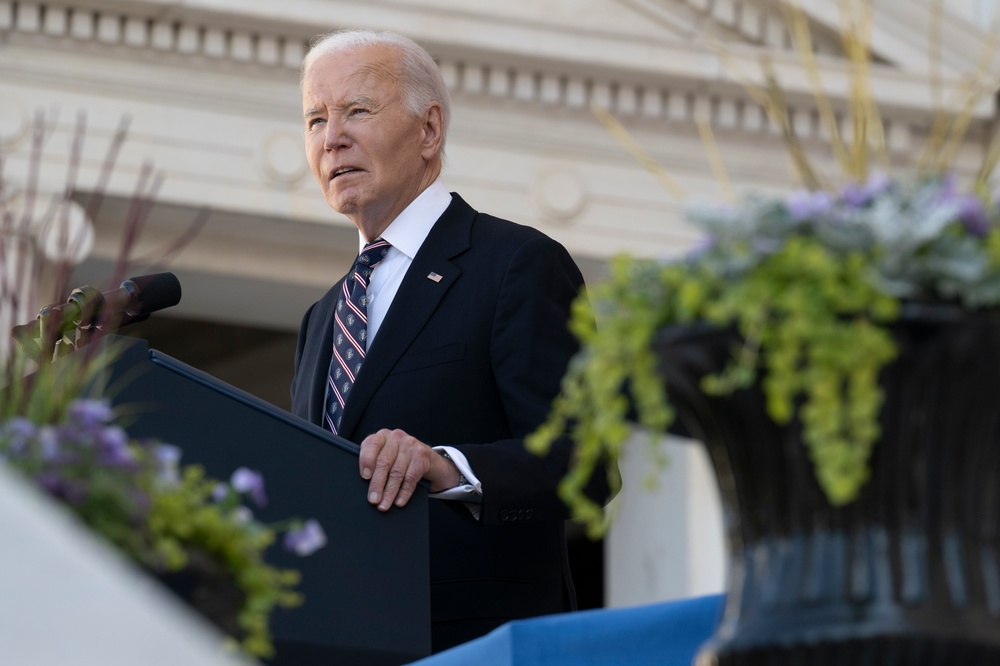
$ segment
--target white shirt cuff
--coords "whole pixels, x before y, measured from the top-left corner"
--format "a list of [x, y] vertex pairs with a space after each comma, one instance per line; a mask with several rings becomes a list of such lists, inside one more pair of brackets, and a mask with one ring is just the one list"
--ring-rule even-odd
[[433, 449], [451, 460], [456, 466], [461, 476], [460, 484], [454, 487], [428, 495], [429, 498], [459, 501], [464, 503], [476, 519], [479, 518], [482, 489], [481, 483], [474, 473], [465, 455], [453, 447], [447, 446], [438, 446]]

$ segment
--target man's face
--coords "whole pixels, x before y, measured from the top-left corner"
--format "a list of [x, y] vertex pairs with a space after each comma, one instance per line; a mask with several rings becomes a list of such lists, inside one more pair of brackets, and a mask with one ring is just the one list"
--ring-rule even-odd
[[393, 48], [385, 46], [373, 46], [320, 56], [306, 71], [302, 86], [306, 152], [309, 164], [330, 206], [351, 219], [369, 240], [373, 240], [436, 176], [430, 166], [431, 159], [436, 157], [436, 150], [429, 149], [427, 137], [434, 132], [423, 119], [413, 117], [404, 106]]

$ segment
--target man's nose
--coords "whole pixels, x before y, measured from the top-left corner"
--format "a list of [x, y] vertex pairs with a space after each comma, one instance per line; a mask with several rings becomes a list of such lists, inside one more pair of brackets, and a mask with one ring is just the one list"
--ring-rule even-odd
[[327, 121], [324, 138], [324, 148], [327, 150], [334, 150], [338, 148], [344, 147], [349, 144], [349, 138], [345, 132], [343, 124], [335, 120], [331, 119]]

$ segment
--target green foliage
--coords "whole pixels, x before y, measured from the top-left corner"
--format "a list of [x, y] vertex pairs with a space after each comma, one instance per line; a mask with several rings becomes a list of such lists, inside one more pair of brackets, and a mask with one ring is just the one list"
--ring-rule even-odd
[[15, 417], [24, 417], [35, 423], [58, 423], [65, 418], [67, 406], [75, 399], [99, 396], [103, 388], [99, 380], [102, 369], [112, 362], [118, 353], [112, 344], [61, 359], [58, 368], [51, 365], [34, 366], [26, 357], [11, 349], [8, 362], [0, 361], [0, 422]]
[[277, 569], [264, 562], [263, 553], [274, 542], [275, 533], [273, 529], [250, 520], [231, 503], [216, 503], [211, 498], [219, 482], [206, 478], [200, 466], [190, 465], [185, 468], [178, 484], [168, 487], [154, 496], [148, 519], [148, 526], [157, 551], [163, 558], [164, 568], [169, 571], [183, 570], [188, 564], [192, 550], [205, 554], [212, 560], [218, 562], [246, 597], [237, 621], [243, 633], [241, 645], [249, 654], [266, 657], [273, 656], [273, 651], [267, 620], [275, 606], [294, 607], [302, 602], [301, 596], [293, 590], [299, 581], [298, 571]]
[[[44, 366], [30, 383], [31, 390], [3, 393], [3, 400], [21, 399], [19, 408], [3, 402], [8, 417], [0, 420], [0, 463], [18, 471], [72, 511], [85, 524], [141, 566], [157, 574], [193, 570], [207, 563], [212, 573], [242, 598], [234, 638], [249, 655], [268, 657], [274, 653], [267, 621], [275, 607], [293, 607], [303, 601], [295, 589], [300, 577], [297, 571], [277, 569], [264, 561], [264, 553], [274, 542], [278, 531], [299, 532], [299, 521], [266, 525], [255, 520], [240, 496], [251, 489], [237, 487], [235, 473], [231, 485], [207, 478], [199, 466], [178, 466], [179, 448], [154, 442], [131, 440], [122, 428], [112, 423], [114, 415], [106, 400], [66, 400], [74, 391], [83, 392], [84, 384], [53, 376], [55, 366]], [[308, 555], [326, 540], [313, 533], [311, 543], [299, 543], [296, 552]], [[72, 370], [95, 374], [92, 365], [77, 366], [72, 362], [58, 365], [60, 374]], [[258, 484], [263, 498], [263, 479], [251, 471], [240, 470]], [[55, 386], [68, 388], [67, 393], [41, 393]]]
[[[662, 393], [662, 385], [654, 371], [655, 360], [649, 350], [651, 338], [658, 325], [656, 309], [648, 307], [650, 296], [664, 292], [655, 267], [620, 261], [612, 265], [612, 280], [595, 288], [592, 299], [579, 298], [574, 305], [571, 327], [583, 344], [583, 350], [572, 362], [562, 386], [562, 394], [555, 399], [550, 419], [527, 440], [527, 448], [540, 453], [573, 422], [573, 436], [577, 443], [575, 464], [560, 485], [560, 496], [574, 508], [574, 516], [590, 526], [592, 535], [606, 528], [602, 507], [587, 498], [583, 491], [595, 470], [608, 458], [617, 459], [630, 430], [627, 418], [630, 402], [624, 390], [627, 382], [631, 382], [633, 395], [641, 397], [639, 408], [640, 422], [651, 429], [664, 429], [672, 417]], [[609, 482], [614, 491], [621, 487], [616, 465], [609, 467]], [[633, 282], [642, 286], [636, 289], [620, 288]], [[594, 317], [603, 324], [598, 328], [593, 327]]]
[[[253, 519], [233, 488], [221, 502], [211, 494], [222, 484], [205, 478], [196, 466], [178, 470], [176, 447], [130, 440], [122, 428], [111, 423], [111, 409], [102, 399], [123, 388], [103, 385], [105, 371], [118, 354], [114, 344], [87, 344], [117, 329], [121, 319], [112, 311], [96, 312], [91, 304], [68, 331], [59, 311], [44, 307], [35, 321], [4, 332], [0, 347], [0, 463], [18, 471], [72, 511], [82, 522], [144, 568], [160, 574], [192, 566], [193, 560], [207, 561], [240, 589], [245, 600], [238, 629], [244, 651], [258, 657], [273, 654], [266, 620], [272, 608], [301, 602], [294, 590], [298, 572], [273, 569], [261, 558], [279, 530], [286, 529], [285, 546], [306, 555], [326, 542], [317, 522], [263, 525]], [[80, 239], [70, 233], [50, 235], [55, 244], [39, 242], [57, 211], [65, 211], [75, 193], [88, 192], [87, 211], [92, 218], [103, 199], [128, 128], [127, 118], [107, 137], [105, 158], [84, 155], [86, 114], [78, 113], [64, 185], [51, 196], [35, 190], [37, 177], [47, 163], [62, 164], [65, 160], [47, 160], [42, 152], [54, 132], [65, 129], [56, 117], [39, 110], [35, 115], [27, 154], [22, 156], [27, 169], [16, 181], [25, 187], [9, 187], [7, 170], [0, 168], [0, 274], [0, 313], [14, 315], [39, 300], [38, 283], [42, 273], [54, 280], [51, 293], [55, 301], [66, 297]], [[160, 179], [151, 177], [150, 165], [139, 175], [114, 263], [115, 283], [130, 270], [134, 251]], [[206, 221], [207, 211], [202, 211], [169, 252], [181, 250]], [[96, 183], [76, 182], [81, 162], [98, 167]], [[20, 205], [9, 205], [3, 194], [17, 193]], [[0, 167], [9, 163], [4, 146], [0, 146]], [[162, 264], [169, 256], [151, 257], [152, 264]]]
[[[610, 279], [590, 290], [575, 306], [572, 326], [584, 346], [571, 364], [548, 420], [528, 441], [530, 449], [544, 453], [554, 438], [568, 432], [576, 442], [576, 462], [560, 490], [578, 518], [597, 535], [608, 525], [604, 512], [581, 493], [586, 480], [600, 463], [617, 460], [633, 424], [662, 434], [674, 418], [649, 345], [662, 328], [704, 322], [723, 329], [733, 327], [743, 339], [726, 368], [701, 380], [704, 392], [723, 396], [760, 381], [770, 418], [780, 425], [799, 419], [818, 481], [832, 506], [854, 501], [868, 477], [868, 461], [879, 436], [878, 419], [883, 398], [879, 383], [880, 372], [897, 355], [889, 326], [897, 318], [902, 300], [956, 301], [969, 308], [1000, 305], [1000, 213], [996, 205], [956, 193], [949, 178], [900, 182], [877, 178], [835, 193], [799, 192], [784, 200], [752, 197], [733, 209], [691, 211], [689, 219], [708, 233], [705, 246], [683, 259], [666, 263], [620, 257], [613, 262]], [[635, 408], [636, 424], [629, 423], [630, 406]]]

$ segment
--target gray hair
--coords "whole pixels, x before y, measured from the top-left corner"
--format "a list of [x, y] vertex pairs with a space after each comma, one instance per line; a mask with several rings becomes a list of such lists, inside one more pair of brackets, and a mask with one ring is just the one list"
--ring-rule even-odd
[[366, 30], [340, 30], [317, 37], [302, 62], [300, 72], [300, 86], [309, 67], [320, 57], [328, 54], [349, 51], [359, 48], [373, 46], [391, 46], [399, 51], [403, 101], [408, 111], [415, 117], [420, 117], [433, 102], [441, 104], [443, 120], [443, 132], [442, 139], [446, 138], [451, 115], [449, 93], [438, 66], [428, 52], [413, 40], [397, 33]]

